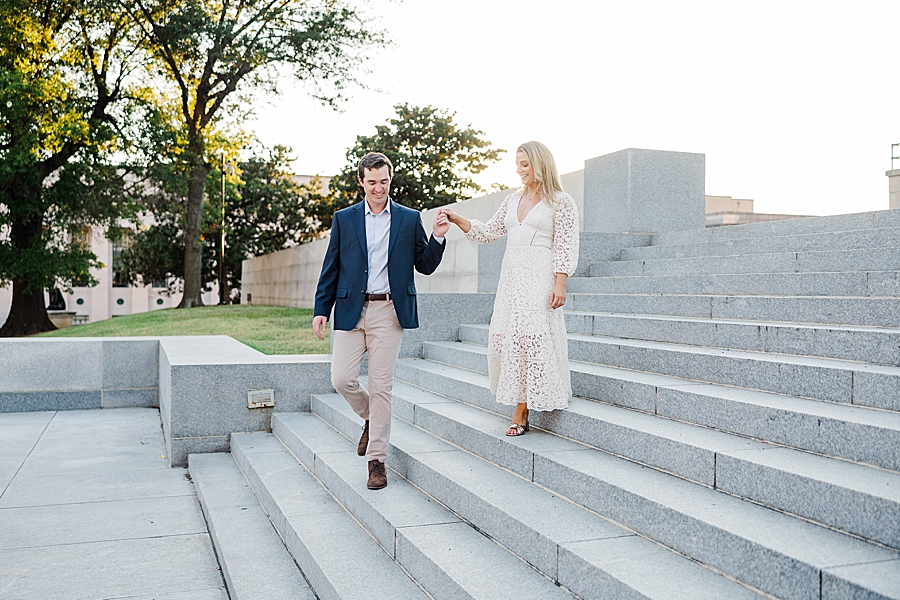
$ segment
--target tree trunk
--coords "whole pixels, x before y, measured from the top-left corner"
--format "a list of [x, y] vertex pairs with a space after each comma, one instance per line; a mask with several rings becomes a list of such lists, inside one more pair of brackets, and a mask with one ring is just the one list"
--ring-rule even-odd
[[5, 323], [0, 330], [0, 337], [20, 337], [57, 329], [50, 320], [47, 312], [43, 289], [34, 288], [26, 292], [27, 283], [20, 279], [14, 279], [12, 302], [9, 315]]
[[[0, 337], [18, 337], [57, 329], [48, 317], [42, 285], [35, 285], [22, 276], [18, 277], [13, 276], [13, 295], [9, 315], [0, 330]], [[10, 234], [10, 241], [19, 252], [24, 252], [31, 248], [41, 247], [42, 242], [42, 216], [37, 211], [24, 215], [15, 212], [11, 213]], [[39, 190], [28, 190], [35, 194], [41, 194]]]
[[203, 140], [194, 138], [189, 144], [193, 162], [190, 175], [186, 213], [184, 238], [185, 244], [184, 279], [183, 297], [177, 308], [188, 308], [204, 305], [201, 298], [202, 284], [202, 245], [200, 234], [203, 212], [204, 198], [209, 168], [203, 159], [204, 149]]

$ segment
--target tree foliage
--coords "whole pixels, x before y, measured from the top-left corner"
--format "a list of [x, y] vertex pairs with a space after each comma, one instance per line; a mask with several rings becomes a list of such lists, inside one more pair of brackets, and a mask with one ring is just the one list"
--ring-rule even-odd
[[13, 296], [10, 313], [0, 332], [0, 336], [24, 335], [54, 328], [47, 317], [43, 294], [44, 288], [89, 279], [89, 268], [99, 266], [97, 259], [87, 248], [71, 241], [71, 230], [85, 224], [110, 223], [127, 212], [126, 182], [112, 160], [124, 137], [125, 81], [135, 46], [128, 18], [105, 0], [3, 0], [0, 4], [0, 285], [12, 282]]
[[420, 210], [441, 206], [470, 198], [484, 190], [472, 178], [498, 159], [506, 151], [493, 148], [482, 132], [470, 127], [462, 127], [453, 121], [456, 113], [430, 106], [418, 107], [398, 103], [395, 107], [396, 116], [383, 125], [376, 126], [376, 134], [369, 136], [358, 136], [355, 143], [346, 153], [347, 165], [330, 183], [333, 193], [329, 201], [319, 207], [318, 216], [324, 229], [330, 228], [331, 214], [336, 210], [360, 201], [363, 196], [357, 177], [357, 165], [362, 156], [371, 151], [382, 152], [390, 158], [395, 170], [391, 192], [392, 199], [403, 205]]
[[[307, 183], [297, 183], [291, 171], [292, 161], [289, 148], [277, 146], [270, 149], [258, 147], [232, 171], [226, 161], [225, 178], [224, 211], [222, 207], [222, 163], [216, 164], [208, 176], [201, 239], [203, 244], [201, 284], [206, 290], [219, 277], [219, 246], [224, 212], [226, 285], [228, 289], [240, 286], [242, 261], [252, 256], [267, 254], [314, 239], [318, 234], [318, 222], [309, 215], [308, 206], [320, 204], [324, 195], [318, 177]], [[172, 291], [179, 291], [184, 275], [184, 237], [182, 197], [165, 191], [166, 186], [178, 177], [165, 178], [169, 170], [159, 169], [155, 177], [163, 176], [165, 180], [155, 181], [145, 199], [145, 208], [152, 221], [150, 226], [138, 229], [131, 237], [131, 246], [120, 255], [123, 270], [130, 283], [168, 281]]]
[[348, 0], [309, 1], [305, 0], [252, 1], [232, 3], [215, 0], [121, 0], [149, 41], [153, 58], [148, 75], [155, 78], [163, 76], [177, 101], [186, 144], [182, 157], [189, 179], [184, 215], [184, 294], [181, 307], [199, 306], [203, 266], [201, 232], [204, 220], [204, 195], [208, 176], [213, 168], [207, 146], [212, 130], [221, 125], [225, 115], [235, 118], [239, 112], [249, 110], [249, 99], [254, 92], [275, 90], [281, 73], [286, 70], [310, 87], [313, 96], [332, 106], [342, 100], [349, 85], [357, 82], [356, 75], [372, 47], [384, 43], [384, 38]]

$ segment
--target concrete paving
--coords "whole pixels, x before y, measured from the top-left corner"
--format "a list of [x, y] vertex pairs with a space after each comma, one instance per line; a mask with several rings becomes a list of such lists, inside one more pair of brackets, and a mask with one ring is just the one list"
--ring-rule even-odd
[[0, 414], [0, 597], [6, 600], [85, 599], [229, 600], [200, 504], [186, 469], [168, 467], [158, 409], [124, 408]]

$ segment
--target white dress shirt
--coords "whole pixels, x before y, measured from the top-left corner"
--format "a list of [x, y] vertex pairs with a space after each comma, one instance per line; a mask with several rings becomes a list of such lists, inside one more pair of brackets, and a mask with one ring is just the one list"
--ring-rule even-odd
[[379, 214], [372, 213], [368, 200], [365, 200], [365, 219], [368, 260], [368, 274], [367, 293], [372, 294], [390, 293], [390, 287], [388, 275], [388, 254], [391, 223], [390, 200], [386, 205], [384, 210]]
[[[391, 223], [390, 198], [381, 214], [373, 213], [366, 198], [365, 203], [365, 219], [368, 260], [368, 273], [367, 294], [374, 294], [390, 293], [390, 286], [388, 274], [388, 255]], [[445, 242], [443, 237], [434, 236], [435, 240], [442, 244]]]

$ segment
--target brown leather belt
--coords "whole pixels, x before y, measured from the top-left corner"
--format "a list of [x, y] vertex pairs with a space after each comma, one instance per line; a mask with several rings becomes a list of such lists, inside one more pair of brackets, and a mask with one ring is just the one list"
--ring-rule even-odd
[[387, 301], [391, 299], [391, 295], [388, 293], [383, 294], [366, 294], [366, 301]]

